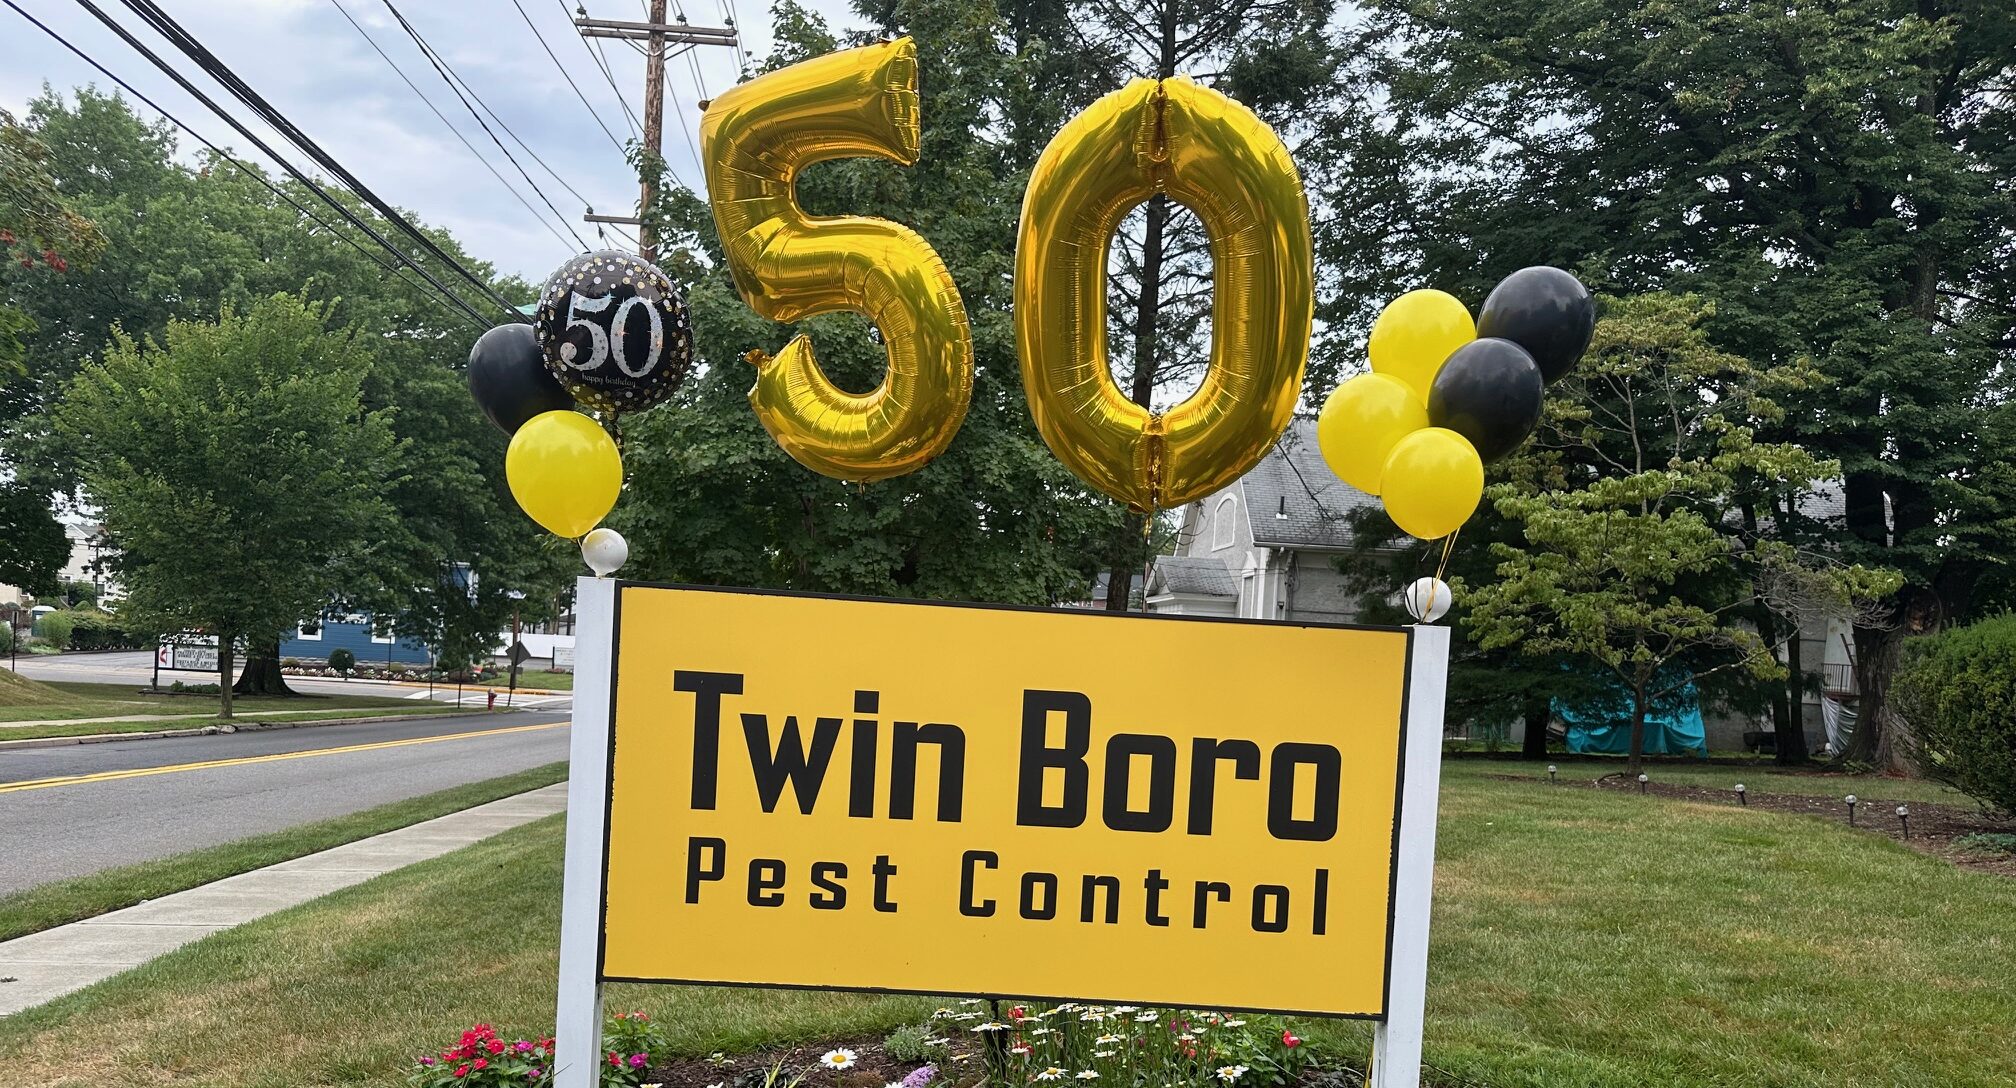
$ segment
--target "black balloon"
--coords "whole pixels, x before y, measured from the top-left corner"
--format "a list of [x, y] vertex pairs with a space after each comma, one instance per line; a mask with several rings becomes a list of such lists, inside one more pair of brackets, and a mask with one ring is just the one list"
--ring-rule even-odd
[[1524, 348], [1538, 366], [1545, 383], [1551, 383], [1566, 374], [1581, 357], [1590, 341], [1596, 319], [1595, 302], [1586, 288], [1572, 275], [1555, 267], [1538, 266], [1521, 269], [1501, 281], [1487, 297], [1477, 321], [1477, 336], [1506, 339]]
[[612, 249], [577, 256], [549, 278], [542, 291], [534, 327], [547, 368], [579, 402], [611, 414], [643, 410], [669, 397], [693, 367], [693, 347], [690, 320], [681, 291], [657, 268], [633, 255]]
[[546, 368], [531, 325], [512, 323], [491, 328], [478, 339], [470, 354], [467, 375], [472, 395], [487, 418], [507, 434], [512, 434], [529, 419], [544, 412], [574, 408], [574, 401]]
[[1492, 462], [1512, 452], [1536, 426], [1543, 410], [1544, 384], [1541, 371], [1532, 356], [1519, 345], [1505, 339], [1487, 338], [1471, 341], [1450, 355], [1438, 372], [1431, 386], [1428, 407], [1430, 425], [1454, 430], [1471, 441], [1484, 461]]

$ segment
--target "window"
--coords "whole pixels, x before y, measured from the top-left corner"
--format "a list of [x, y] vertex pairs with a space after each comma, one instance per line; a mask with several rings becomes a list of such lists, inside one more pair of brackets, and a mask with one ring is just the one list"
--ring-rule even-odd
[[1218, 550], [1230, 547], [1235, 543], [1236, 529], [1234, 522], [1237, 510], [1237, 500], [1235, 496], [1226, 495], [1215, 505], [1212, 516], [1212, 550]]
[[370, 642], [375, 645], [392, 645], [395, 641], [395, 635], [388, 630], [383, 632], [373, 629], [370, 635]]
[[297, 638], [304, 641], [321, 641], [323, 637], [321, 620], [317, 619], [302, 623], [297, 632]]

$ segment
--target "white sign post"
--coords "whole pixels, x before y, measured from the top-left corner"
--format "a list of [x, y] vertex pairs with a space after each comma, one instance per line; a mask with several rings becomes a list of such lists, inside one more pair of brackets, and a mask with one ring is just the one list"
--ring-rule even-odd
[[604, 840], [607, 812], [612, 703], [610, 690], [614, 642], [616, 582], [610, 578], [577, 578], [576, 597], [576, 672], [570, 740], [569, 781], [556, 1032], [555, 1088], [598, 1088], [601, 1064], [602, 991], [599, 975]]
[[1446, 627], [1415, 625], [1407, 717], [1407, 739], [1401, 792], [1389, 974], [1388, 1016], [1376, 1025], [1368, 1088], [1418, 1088], [1420, 1082], [1434, 855], [1450, 632]]

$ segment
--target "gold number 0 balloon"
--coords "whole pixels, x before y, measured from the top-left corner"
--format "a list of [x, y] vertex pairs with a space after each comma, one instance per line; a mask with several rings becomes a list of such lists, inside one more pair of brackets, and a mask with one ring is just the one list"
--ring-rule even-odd
[[[1016, 328], [1025, 390], [1038, 430], [1060, 460], [1095, 487], [1139, 510], [1180, 506], [1227, 485], [1258, 462], [1285, 429], [1299, 395], [1311, 331], [1313, 266], [1306, 201], [1289, 152], [1269, 127], [1241, 104], [1186, 79], [1138, 80], [1098, 101], [1063, 127], [1039, 159], [1025, 195], [1016, 265]], [[1111, 378], [1105, 355], [1107, 244], [1125, 212], [1159, 191], [1194, 210], [1209, 236], [1215, 272], [1211, 366], [1198, 392], [1165, 414], [1155, 414], [1128, 401]]]
[[919, 152], [916, 46], [906, 38], [808, 60], [735, 87], [713, 100], [702, 120], [703, 156], [713, 213], [734, 281], [746, 303], [765, 318], [786, 323], [840, 310], [862, 312], [877, 324], [887, 346], [887, 373], [879, 388], [859, 396], [838, 389], [819, 369], [808, 339], [796, 336], [775, 358], [752, 354], [759, 371], [749, 399], [764, 428], [801, 464], [826, 475], [854, 481], [879, 480], [916, 470], [941, 452], [956, 433], [968, 408], [973, 378], [972, 341], [962, 301], [944, 262], [916, 231], [892, 221], [862, 216], [812, 217], [800, 210], [793, 191], [797, 173], [809, 164], [840, 157], [879, 157], [913, 165]]

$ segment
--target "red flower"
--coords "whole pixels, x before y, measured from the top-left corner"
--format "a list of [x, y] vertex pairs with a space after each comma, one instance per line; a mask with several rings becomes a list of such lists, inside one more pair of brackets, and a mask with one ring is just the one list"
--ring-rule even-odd
[[51, 258], [50, 263], [51, 267], [59, 273], [67, 273], [68, 266], [66, 261], [59, 256]]
[[1282, 1033], [1282, 1042], [1284, 1046], [1291, 1049], [1300, 1045], [1303, 1040], [1293, 1034], [1290, 1030], [1284, 1029]]
[[493, 1038], [486, 1045], [486, 1049], [493, 1055], [503, 1053], [506, 1048], [505, 1044], [501, 1041]]
[[473, 1063], [473, 1069], [480, 1070], [487, 1068], [488, 1064], [487, 1059], [479, 1058]]
[[1011, 1008], [1008, 1013], [1009, 1017], [1013, 1020], [1019, 1021], [1027, 1017], [1028, 1013], [1024, 1007], [1018, 1005]]
[[466, 1077], [469, 1071], [469, 1066], [465, 1064], [457, 1067], [455, 1071], [455, 1076], [459, 1078]]

